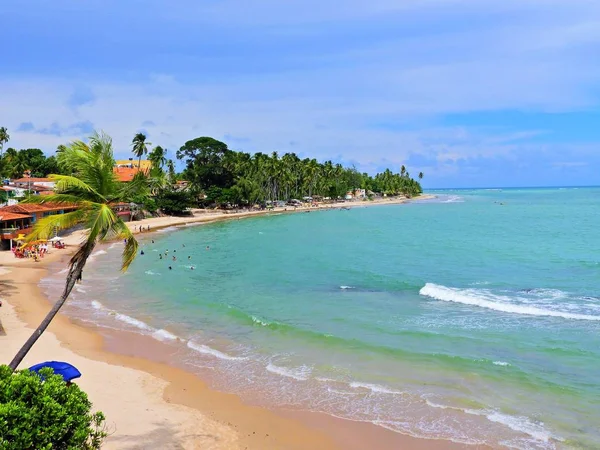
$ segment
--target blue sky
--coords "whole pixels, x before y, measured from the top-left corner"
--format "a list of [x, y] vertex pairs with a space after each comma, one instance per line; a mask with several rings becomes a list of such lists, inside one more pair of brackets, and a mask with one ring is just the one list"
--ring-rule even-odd
[[88, 136], [93, 129], [102, 129], [113, 137], [117, 157], [130, 157], [130, 140], [137, 131], [146, 131], [151, 142], [168, 148], [171, 155], [188, 139], [206, 135], [222, 140], [235, 150], [293, 153], [350, 164], [369, 172], [406, 164], [413, 175], [423, 170], [425, 188], [495, 186], [600, 185], [600, 0], [345, 0], [287, 0], [121, 1], [27, 0], [3, 5], [0, 41], [4, 43], [0, 72], [0, 125], [8, 127], [13, 148], [38, 147], [51, 154], [59, 144]]

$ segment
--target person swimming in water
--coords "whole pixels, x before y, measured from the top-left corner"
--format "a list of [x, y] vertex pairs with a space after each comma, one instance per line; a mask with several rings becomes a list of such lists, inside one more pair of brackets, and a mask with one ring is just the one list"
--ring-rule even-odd
[[163, 257], [162, 254], [159, 254], [159, 259], [161, 259], [162, 261]]
[[173, 261], [176, 261], [176, 257], [174, 255], [172, 258]]
[[191, 260], [191, 256], [188, 256], [188, 260]]
[[169, 266], [169, 270], [172, 270], [172, 266]]
[[145, 254], [143, 250], [141, 250], [140, 255], [144, 255]]

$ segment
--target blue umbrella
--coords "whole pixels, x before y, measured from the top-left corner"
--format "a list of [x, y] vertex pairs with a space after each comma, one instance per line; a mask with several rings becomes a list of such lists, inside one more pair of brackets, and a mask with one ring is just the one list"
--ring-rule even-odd
[[70, 364], [65, 362], [55, 361], [49, 361], [37, 364], [28, 369], [37, 373], [42, 369], [48, 367], [53, 369], [55, 374], [61, 375], [66, 382], [68, 382], [76, 378], [81, 377], [79, 370]]

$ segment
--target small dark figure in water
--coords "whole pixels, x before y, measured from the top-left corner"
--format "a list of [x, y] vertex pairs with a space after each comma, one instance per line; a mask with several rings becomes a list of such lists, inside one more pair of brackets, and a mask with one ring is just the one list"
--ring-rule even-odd
[[173, 250], [174, 254], [176, 251], [177, 250]]
[[154, 244], [154, 240], [152, 240], [152, 244]]
[[141, 250], [140, 254], [143, 255], [145, 254], [143, 250]]
[[169, 270], [172, 270], [172, 266], [169, 266]]
[[159, 259], [163, 260], [161, 259], [163, 259], [162, 254], [159, 254]]
[[182, 247], [185, 248], [185, 244], [182, 244]]
[[191, 260], [191, 256], [188, 256], [188, 260]]
[[176, 261], [176, 257], [174, 255], [172, 259], [174, 261]]
[[190, 269], [193, 270], [194, 270], [194, 266], [191, 266]]
[[206, 250], [209, 250], [211, 248], [208, 246], [206, 246]]

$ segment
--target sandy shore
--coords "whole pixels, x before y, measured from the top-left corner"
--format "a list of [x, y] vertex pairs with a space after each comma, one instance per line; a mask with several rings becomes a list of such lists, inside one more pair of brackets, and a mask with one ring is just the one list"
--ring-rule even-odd
[[[110, 434], [104, 447], [110, 449], [349, 449], [375, 448], [382, 449], [448, 449], [465, 447], [445, 441], [422, 440], [398, 434], [370, 424], [346, 421], [322, 414], [274, 411], [245, 404], [235, 395], [211, 390], [196, 376], [179, 369], [138, 357], [112, 353], [106, 350], [103, 338], [94, 329], [73, 323], [60, 313], [34, 347], [20, 367], [27, 367], [41, 361], [53, 359], [69, 361], [79, 368], [83, 375], [77, 382], [88, 394], [95, 408], [105, 413]], [[7, 364], [48, 310], [50, 304], [38, 287], [39, 280], [47, 275], [49, 263], [61, 261], [66, 265], [69, 253], [83, 237], [80, 231], [66, 237], [67, 250], [54, 250], [40, 263], [16, 259], [8, 252], [0, 253], [0, 295], [4, 301], [0, 316], [3, 333], [0, 337], [0, 361]], [[184, 218], [163, 217], [132, 223], [131, 227], [150, 226], [152, 230], [165, 227], [266, 214], [266, 211], [236, 214], [204, 213]], [[134, 346], [135, 338], [124, 333], [122, 339]]]

